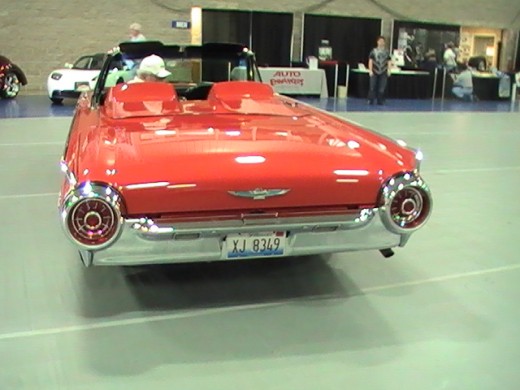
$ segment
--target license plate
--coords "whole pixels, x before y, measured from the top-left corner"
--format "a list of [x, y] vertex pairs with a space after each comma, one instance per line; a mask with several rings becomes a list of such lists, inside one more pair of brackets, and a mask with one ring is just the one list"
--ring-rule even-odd
[[286, 239], [286, 235], [285, 232], [265, 232], [263, 233], [252, 233], [232, 235], [227, 236], [225, 245], [226, 257], [230, 259], [235, 258], [266, 257], [273, 256], [280, 256], [284, 255]]
[[83, 82], [76, 82], [75, 85], [75, 90], [77, 91], [81, 91], [89, 89], [89, 82], [85, 82], [87, 81]]

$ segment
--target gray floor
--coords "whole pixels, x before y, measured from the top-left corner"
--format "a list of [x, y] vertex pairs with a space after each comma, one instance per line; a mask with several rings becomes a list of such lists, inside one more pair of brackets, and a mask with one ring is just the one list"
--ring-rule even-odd
[[376, 251], [322, 257], [196, 265], [169, 266], [127, 270], [115, 268], [83, 269], [60, 229], [56, 213], [56, 194], [61, 180], [57, 165], [70, 118], [0, 120], [0, 256], [0, 389], [325, 389], [518, 389], [520, 381], [520, 233], [520, 114], [448, 113], [443, 114], [363, 113], [348, 115], [355, 120], [423, 149], [426, 157], [422, 170], [435, 195], [435, 210], [429, 225], [415, 235], [407, 247], [399, 251], [392, 260], [384, 260]]

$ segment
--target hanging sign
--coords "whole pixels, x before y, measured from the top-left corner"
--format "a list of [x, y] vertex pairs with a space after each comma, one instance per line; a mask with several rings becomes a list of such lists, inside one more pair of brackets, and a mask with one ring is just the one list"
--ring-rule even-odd
[[172, 28], [181, 29], [190, 29], [191, 27], [191, 23], [190, 21], [180, 20], [173, 20], [172, 23]]

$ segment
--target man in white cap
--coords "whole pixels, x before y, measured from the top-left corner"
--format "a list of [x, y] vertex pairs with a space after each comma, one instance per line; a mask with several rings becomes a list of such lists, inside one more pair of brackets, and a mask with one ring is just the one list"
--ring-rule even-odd
[[163, 81], [172, 73], [165, 69], [165, 64], [164, 60], [160, 57], [156, 55], [151, 55], [142, 59], [138, 69], [136, 77], [128, 83], [151, 82]]
[[142, 26], [138, 23], [133, 23], [129, 26], [129, 30], [130, 40], [132, 42], [139, 42], [146, 41], [146, 37], [142, 34], [141, 29], [142, 31]]

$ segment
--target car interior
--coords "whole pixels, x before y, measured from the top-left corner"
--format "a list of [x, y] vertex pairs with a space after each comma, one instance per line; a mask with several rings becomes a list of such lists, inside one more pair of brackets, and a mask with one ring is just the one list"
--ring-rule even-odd
[[[102, 105], [106, 97], [106, 93], [108, 89], [118, 84], [131, 79], [136, 75], [141, 60], [148, 55], [155, 54], [164, 59], [166, 69], [171, 73], [164, 81], [174, 85], [179, 99], [184, 100], [203, 100], [207, 99], [214, 83], [225, 81], [245, 81], [249, 80], [262, 81], [252, 55], [241, 46], [230, 44], [212, 44], [195, 47], [188, 47], [181, 51], [178, 46], [165, 46], [156, 42], [149, 42], [145, 44], [125, 44], [121, 47], [128, 50], [108, 58], [107, 75], [103, 81], [103, 86], [96, 86], [99, 90], [100, 96], [98, 101]], [[123, 71], [125, 73], [124, 77], [120, 77]], [[113, 72], [117, 72], [109, 76]]]

